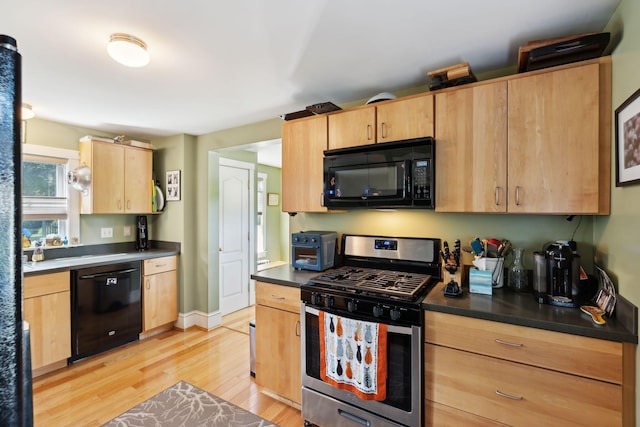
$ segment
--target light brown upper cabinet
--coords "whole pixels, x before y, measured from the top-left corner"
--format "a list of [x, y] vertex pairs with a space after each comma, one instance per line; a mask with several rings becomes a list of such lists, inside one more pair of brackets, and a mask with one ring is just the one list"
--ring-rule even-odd
[[610, 57], [596, 62], [508, 81], [508, 160], [509, 212], [520, 213], [528, 212], [558, 214], [608, 214], [610, 206], [610, 138], [611, 92]]
[[152, 162], [153, 154], [152, 150], [99, 141], [92, 140], [80, 142], [80, 163], [88, 166], [91, 170], [91, 187], [87, 195], [82, 197], [81, 214], [109, 214], [118, 213], [127, 214], [152, 213], [151, 199], [152, 195]]
[[282, 134], [282, 210], [289, 213], [306, 212], [324, 212], [328, 211], [323, 205], [323, 151], [327, 149], [327, 115], [320, 115], [312, 117], [283, 122]]
[[434, 106], [433, 95], [429, 93], [416, 95], [347, 110], [335, 113], [329, 114], [329, 134], [328, 143], [329, 149], [340, 148], [409, 139], [429, 136], [433, 136], [434, 126]]
[[610, 58], [606, 58], [513, 76], [471, 86], [442, 91], [436, 95], [436, 210], [442, 212], [581, 214], [609, 214], [610, 183], [611, 81]]
[[436, 187], [436, 210], [446, 212], [507, 212], [507, 82], [499, 82], [443, 92], [436, 95]]

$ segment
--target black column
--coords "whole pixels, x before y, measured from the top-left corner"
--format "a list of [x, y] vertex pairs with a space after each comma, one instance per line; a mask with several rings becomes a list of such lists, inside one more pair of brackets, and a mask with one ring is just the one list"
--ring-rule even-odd
[[15, 39], [5, 35], [0, 35], [0, 425], [13, 426], [32, 425], [31, 394], [30, 385], [31, 372], [25, 372], [25, 359], [29, 357], [28, 347], [26, 353], [23, 345], [21, 245], [21, 81], [21, 59]]

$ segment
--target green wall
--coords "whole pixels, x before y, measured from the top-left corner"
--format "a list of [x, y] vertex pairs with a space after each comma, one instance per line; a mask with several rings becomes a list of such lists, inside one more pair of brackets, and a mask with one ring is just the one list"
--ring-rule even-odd
[[[640, 184], [622, 187], [615, 187], [615, 150], [612, 150], [612, 177], [611, 214], [607, 217], [599, 217], [594, 224], [594, 242], [596, 246], [596, 263], [605, 266], [618, 288], [619, 293], [636, 305], [640, 307], [640, 290], [636, 269], [640, 256]], [[612, 40], [611, 44], [614, 49], [612, 53], [612, 81], [612, 106], [614, 110], [619, 106], [640, 87], [640, 4], [637, 0], [622, 0], [617, 10], [604, 30], [611, 32]], [[636, 425], [640, 425], [640, 382], [636, 374]], [[640, 366], [640, 352], [636, 350], [636, 372]], [[615, 129], [612, 129], [612, 140], [615, 145]], [[612, 124], [616, 122], [612, 117]]]
[[[281, 203], [277, 206], [267, 206], [266, 211], [266, 225], [267, 231], [266, 244], [267, 256], [271, 261], [282, 260], [288, 261], [288, 215], [282, 212]], [[282, 179], [281, 169], [269, 166], [259, 164], [257, 167], [257, 172], [267, 174], [267, 193], [278, 193], [281, 197]], [[283, 243], [283, 236], [287, 237]]]
[[184, 314], [192, 311], [198, 299], [206, 295], [206, 291], [196, 286], [195, 272], [196, 266], [195, 242], [197, 234], [196, 223], [196, 195], [195, 168], [196, 138], [189, 135], [179, 135], [170, 137], [154, 140], [154, 170], [156, 181], [160, 182], [161, 190], [166, 188], [166, 171], [181, 171], [181, 197], [179, 201], [166, 201], [162, 214], [148, 216], [151, 239], [157, 240], [181, 243], [181, 254], [178, 267], [179, 287], [179, 312]]

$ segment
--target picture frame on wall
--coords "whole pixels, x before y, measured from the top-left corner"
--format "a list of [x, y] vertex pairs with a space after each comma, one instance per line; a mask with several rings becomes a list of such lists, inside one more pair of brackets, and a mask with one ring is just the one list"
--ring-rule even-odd
[[165, 199], [168, 201], [179, 201], [181, 198], [181, 175], [180, 170], [176, 170], [172, 171], [166, 171], [166, 195]]
[[268, 193], [267, 200], [267, 205], [270, 206], [278, 206], [279, 204], [279, 200], [280, 198], [279, 193]]
[[616, 187], [640, 183], [640, 88], [634, 93], [628, 99], [615, 110], [616, 178]]

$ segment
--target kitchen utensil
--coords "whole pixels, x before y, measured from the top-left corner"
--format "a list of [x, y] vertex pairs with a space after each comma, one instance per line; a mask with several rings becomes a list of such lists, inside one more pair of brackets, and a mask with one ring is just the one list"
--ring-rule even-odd
[[502, 243], [499, 239], [491, 238], [487, 240], [486, 247], [487, 256], [493, 258], [497, 258], [499, 255], [499, 247], [500, 247]]
[[598, 308], [600, 307], [583, 305], [580, 308], [583, 312], [590, 315], [593, 322], [599, 325], [602, 325], [606, 323], [602, 316], [605, 313], [603, 309]]
[[159, 212], [163, 210], [165, 203], [165, 201], [163, 193], [158, 184], [156, 184], [156, 203], [157, 211]]
[[469, 242], [470, 245], [473, 251], [474, 255], [481, 255], [484, 251], [484, 249], [482, 243], [479, 238], [476, 238], [476, 239]]

